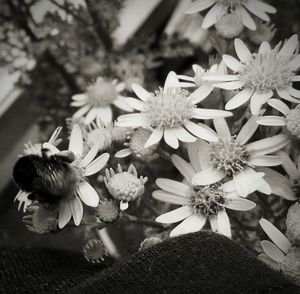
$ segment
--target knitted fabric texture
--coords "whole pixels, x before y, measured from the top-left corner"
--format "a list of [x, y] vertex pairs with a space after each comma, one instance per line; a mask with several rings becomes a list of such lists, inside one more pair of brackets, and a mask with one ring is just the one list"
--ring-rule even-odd
[[35, 249], [0, 248], [0, 293], [62, 293], [77, 294], [88, 293], [141, 293], [145, 294], [156, 293], [179, 293], [216, 294], [220, 293], [241, 294], [277, 294], [281, 293], [288, 294], [300, 293], [300, 289], [287, 281], [282, 275], [271, 270], [238, 244], [223, 236], [209, 232], [201, 232], [170, 239], [158, 244], [146, 250], [139, 252], [128, 259], [109, 266], [94, 266], [87, 264], [80, 255], [69, 253]]

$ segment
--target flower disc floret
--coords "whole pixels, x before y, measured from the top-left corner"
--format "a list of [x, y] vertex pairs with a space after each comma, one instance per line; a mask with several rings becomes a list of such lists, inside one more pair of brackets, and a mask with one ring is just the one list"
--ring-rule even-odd
[[300, 108], [298, 105], [296, 108], [291, 110], [290, 112], [286, 117], [287, 122], [286, 123], [287, 130], [288, 130], [290, 134], [298, 138], [300, 138]]
[[88, 87], [87, 89], [87, 93], [89, 100], [90, 104], [94, 106], [95, 107], [107, 106], [111, 104], [117, 97], [118, 96], [118, 92], [116, 90], [114, 85], [110, 82], [104, 79], [100, 78], [98, 78], [96, 82]]
[[208, 217], [213, 215], [217, 215], [218, 212], [224, 209], [224, 205], [226, 201], [225, 198], [225, 193], [220, 189], [218, 184], [194, 187], [190, 197], [190, 205], [194, 212], [195, 213]]
[[152, 131], [143, 128], [139, 128], [131, 137], [129, 143], [129, 147], [132, 153], [133, 154], [138, 157], [141, 158], [149, 157], [149, 156], [153, 155], [153, 154], [157, 147], [157, 144], [151, 146], [146, 148], [144, 146], [147, 141], [152, 133]]
[[243, 24], [241, 19], [238, 14], [233, 13], [231, 13], [224, 16], [222, 16], [215, 26], [217, 31], [222, 37], [227, 38], [232, 38], [236, 37], [242, 33], [243, 29]]
[[228, 138], [220, 138], [218, 142], [210, 143], [210, 155], [212, 166], [217, 170], [221, 170], [225, 172], [228, 176], [232, 176], [235, 173], [239, 172], [244, 169], [247, 164], [247, 159], [249, 155], [244, 146], [237, 142], [234, 136]]
[[276, 90], [282, 88], [284, 88], [292, 82], [294, 75], [293, 70], [290, 64], [290, 57], [283, 56], [279, 54], [277, 50], [274, 49], [269, 52], [263, 53], [254, 54], [253, 56], [254, 58], [247, 61], [245, 65], [240, 69], [239, 74], [240, 80], [245, 83], [244, 87], [257, 91]]
[[188, 121], [192, 117], [194, 108], [195, 107], [190, 98], [188, 98], [189, 93], [185, 90], [178, 88], [161, 90], [160, 91], [156, 91], [155, 96], [151, 97], [147, 100], [145, 109], [145, 113], [148, 117], [152, 126], [157, 127], [162, 127], [175, 128], [182, 125]]

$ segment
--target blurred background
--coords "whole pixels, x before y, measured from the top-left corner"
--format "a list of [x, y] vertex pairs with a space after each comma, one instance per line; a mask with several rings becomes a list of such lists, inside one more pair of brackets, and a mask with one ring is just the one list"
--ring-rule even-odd
[[[189, 73], [191, 64], [195, 63], [206, 66], [208, 62], [208, 55], [217, 53], [213, 47], [208, 32], [201, 29], [201, 16], [197, 14], [187, 16], [182, 13], [189, 0], [72, 0], [1, 0], [0, 5], [0, 166], [0, 242], [30, 246], [67, 247], [77, 250], [81, 244], [76, 242], [79, 233], [66, 231], [49, 236], [35, 234], [27, 231], [22, 221], [22, 213], [17, 211], [17, 205], [13, 200], [18, 190], [12, 182], [11, 173], [18, 154], [22, 154], [24, 143], [31, 141], [35, 143], [47, 139], [54, 129], [61, 125], [67, 130], [66, 118], [71, 117], [75, 110], [70, 105], [72, 95], [83, 92], [88, 84], [95, 81], [98, 76], [105, 76], [117, 78], [127, 84], [127, 94], [130, 95], [130, 85], [133, 81], [142, 84], [150, 90], [158, 87], [171, 69], [179, 73]], [[269, 2], [279, 10], [271, 18], [277, 29], [273, 43], [300, 32], [300, 0], [274, 0]], [[131, 251], [138, 250], [134, 244]]]

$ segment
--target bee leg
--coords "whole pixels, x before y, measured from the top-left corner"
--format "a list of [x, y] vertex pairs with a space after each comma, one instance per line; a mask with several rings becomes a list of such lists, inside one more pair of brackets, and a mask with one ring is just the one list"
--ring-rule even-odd
[[75, 159], [75, 154], [71, 151], [69, 151], [65, 150], [67, 151], [62, 151], [58, 153], [55, 156], [54, 154], [55, 158], [57, 156], [62, 160], [69, 163], [73, 162]]

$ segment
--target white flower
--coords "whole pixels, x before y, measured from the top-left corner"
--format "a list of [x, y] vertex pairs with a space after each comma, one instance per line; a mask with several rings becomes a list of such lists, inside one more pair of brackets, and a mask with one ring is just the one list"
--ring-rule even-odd
[[231, 231], [229, 219], [227, 214], [225, 208], [236, 210], [245, 211], [255, 208], [255, 203], [246, 199], [239, 197], [238, 193], [233, 189], [227, 189], [228, 183], [217, 183], [205, 185], [193, 185], [192, 180], [195, 175], [203, 169], [202, 162], [199, 161], [199, 154], [197, 148], [193, 148], [196, 143], [191, 143], [188, 150], [191, 162], [189, 163], [177, 155], [172, 155], [172, 161], [175, 166], [185, 178], [184, 182], [180, 182], [168, 179], [161, 178], [156, 180], [156, 183], [161, 190], [157, 190], [153, 192], [153, 197], [159, 200], [178, 205], [183, 205], [181, 207], [161, 215], [155, 221], [165, 223], [173, 223], [183, 221], [173, 229], [170, 234], [171, 237], [187, 233], [191, 233], [201, 230], [205, 224], [208, 218], [212, 230], [222, 234], [231, 238]]
[[27, 197], [31, 194], [30, 193], [20, 190], [17, 194], [14, 199], [14, 202], [18, 200], [19, 202], [18, 206], [18, 210], [20, 210], [23, 204], [23, 212], [26, 212], [27, 208], [32, 204], [32, 200], [31, 200]]
[[198, 99], [197, 103], [199, 103], [205, 99], [212, 91], [214, 88], [213, 84], [217, 82], [215, 81], [208, 81], [202, 78], [204, 77], [212, 75], [214, 76], [219, 74], [223, 75], [227, 74], [227, 70], [225, 65], [222, 61], [220, 64], [215, 64], [211, 66], [208, 70], [206, 70], [200, 66], [195, 64], [192, 66], [194, 73], [194, 77], [190, 77], [185, 75], [177, 75], [179, 79], [184, 80], [191, 83], [189, 83], [183, 82], [185, 83], [180, 82], [180, 86], [185, 87], [198, 87], [198, 88], [193, 94], [193, 95], [198, 97]]
[[262, 228], [269, 237], [274, 243], [272, 243], [269, 241], [265, 240], [261, 241], [261, 245], [266, 255], [273, 260], [280, 263], [284, 260], [285, 256], [289, 251], [292, 247], [292, 245], [288, 239], [271, 223], [267, 220], [263, 218], [259, 221], [259, 223]]
[[259, 222], [265, 232], [274, 243], [266, 240], [261, 241], [261, 245], [264, 251], [264, 253], [258, 256], [262, 261], [266, 263], [275, 270], [280, 271], [297, 285], [300, 286], [300, 248], [292, 246], [291, 242], [270, 222], [263, 218]]
[[128, 202], [137, 200], [144, 192], [144, 185], [149, 178], [140, 176], [138, 179], [136, 168], [131, 164], [127, 171], [123, 171], [121, 166], [119, 163], [117, 169], [118, 172], [116, 174], [112, 168], [105, 170], [105, 174], [104, 181], [107, 188], [109, 192], [116, 200], [120, 201], [120, 210], [126, 210], [129, 206]]
[[259, 125], [276, 126], [286, 126], [287, 131], [293, 136], [294, 136], [300, 139], [300, 105], [297, 105], [294, 109], [290, 109], [284, 102], [278, 99], [269, 99], [268, 104], [283, 114], [285, 116], [276, 116], [272, 115], [264, 116], [259, 117], [257, 121]]
[[281, 98], [294, 103], [300, 103], [300, 91], [293, 88], [292, 83], [300, 80], [300, 76], [294, 74], [300, 65], [300, 54], [294, 54], [298, 44], [298, 35], [294, 35], [284, 43], [282, 47], [280, 42], [273, 50], [268, 42], [262, 43], [257, 54], [251, 54], [249, 50], [243, 42], [239, 39], [234, 40], [235, 49], [240, 61], [229, 55], [223, 55], [223, 61], [235, 74], [220, 76], [209, 76], [204, 78], [208, 80], [214, 80], [218, 79], [221, 83], [215, 84], [215, 86], [226, 90], [232, 90], [241, 88], [240, 92], [229, 100], [225, 105], [225, 109], [230, 110], [234, 109], [240, 106], [250, 100], [250, 107], [252, 114], [257, 114], [261, 108], [273, 95], [275, 91]]
[[155, 95], [147, 91], [138, 84], [133, 84], [132, 88], [140, 100], [133, 98], [127, 98], [126, 102], [141, 113], [128, 114], [119, 116], [116, 125], [126, 127], [142, 127], [149, 128], [153, 127], [153, 131], [145, 145], [145, 148], [158, 143], [164, 137], [165, 142], [170, 146], [175, 149], [179, 147], [179, 140], [185, 142], [194, 142], [197, 137], [210, 141], [215, 141], [217, 138], [215, 132], [204, 124], [197, 124], [191, 121], [192, 118], [199, 119], [210, 119], [218, 117], [224, 117], [231, 116], [232, 113], [225, 111], [213, 109], [204, 109], [196, 108], [196, 104], [203, 99], [196, 91], [190, 95], [187, 91], [180, 88], [180, 84], [175, 72], [170, 72], [167, 77], [165, 83], [164, 88], [156, 91]]
[[255, 0], [196, 0], [189, 5], [186, 9], [185, 14], [191, 14], [199, 12], [205, 10], [210, 7], [213, 6], [208, 12], [204, 18], [202, 25], [202, 28], [206, 29], [217, 23], [223, 16], [229, 13], [233, 12], [237, 14], [240, 18], [244, 26], [252, 30], [256, 30], [256, 24], [253, 19], [248, 12], [248, 11], [265, 21], [271, 21], [267, 13], [276, 13], [276, 9], [272, 6], [268, 4], [261, 1]]
[[271, 188], [263, 178], [264, 173], [255, 171], [255, 167], [266, 166], [273, 166], [280, 165], [284, 160], [281, 156], [268, 154], [278, 151], [289, 143], [288, 135], [282, 134], [252, 142], [247, 144], [249, 140], [258, 128], [257, 120], [257, 116], [252, 116], [242, 128], [239, 132], [237, 136], [232, 136], [225, 119], [214, 119], [214, 125], [220, 139], [216, 142], [207, 143], [203, 141], [199, 145], [199, 157], [205, 164], [205, 168], [194, 176], [192, 181], [194, 185], [205, 185], [212, 184], [228, 176], [233, 178], [232, 184], [240, 195], [244, 197], [257, 190], [266, 194], [271, 194]]
[[[74, 223], [77, 227], [80, 223], [83, 215], [83, 210], [82, 201], [86, 206], [97, 207], [99, 200], [99, 196], [95, 190], [87, 181], [86, 177], [94, 174], [100, 171], [106, 164], [109, 158], [109, 154], [106, 152], [94, 159], [99, 149], [99, 142], [96, 142], [87, 153], [84, 157], [83, 154], [83, 138], [81, 129], [78, 125], [74, 125], [71, 133], [68, 150], [72, 152], [75, 156], [74, 161], [70, 163], [75, 169], [78, 176], [76, 191], [76, 194], [69, 198], [61, 200], [59, 204], [59, 220], [58, 224], [59, 228], [63, 228], [70, 220], [73, 216]], [[52, 154], [56, 154], [60, 152], [57, 148], [49, 143], [44, 143], [42, 148], [47, 148]]]
[[110, 81], [106, 79], [99, 77], [94, 84], [88, 85], [86, 92], [81, 94], [77, 94], [72, 97], [74, 101], [70, 105], [81, 108], [72, 115], [75, 119], [79, 117], [85, 116], [84, 124], [88, 124], [96, 118], [100, 118], [103, 122], [107, 123], [111, 123], [113, 119], [113, 115], [111, 106], [114, 105], [119, 108], [126, 111], [133, 111], [133, 109], [127, 104], [124, 96], [119, 93], [125, 89], [125, 83], [117, 83], [117, 80]]
[[115, 157], [119, 158], [123, 158], [131, 155], [142, 160], [150, 161], [158, 157], [158, 154], [156, 153], [155, 152], [157, 148], [158, 144], [152, 145], [146, 148], [144, 147], [152, 132], [151, 130], [143, 128], [138, 128], [138, 129], [128, 135], [129, 142], [124, 143], [124, 145], [128, 148], [125, 148], [119, 151], [115, 154]]

